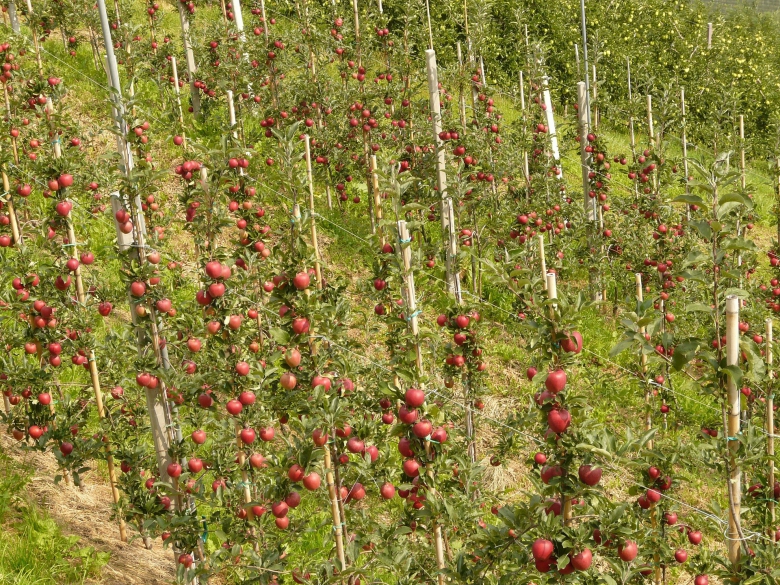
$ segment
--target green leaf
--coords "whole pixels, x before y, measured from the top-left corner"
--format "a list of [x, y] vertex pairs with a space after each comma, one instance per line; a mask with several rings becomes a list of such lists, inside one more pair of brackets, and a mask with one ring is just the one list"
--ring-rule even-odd
[[683, 203], [699, 205], [700, 206], [704, 206], [704, 201], [699, 196], [691, 194], [684, 194], [678, 196], [671, 201], [674, 203]]
[[733, 250], [746, 250], [753, 251], [758, 250], [754, 242], [741, 237], [734, 237], [725, 239], [722, 244], [722, 249]]
[[730, 378], [731, 378], [735, 385], [740, 386], [743, 376], [743, 372], [739, 367], [735, 365], [726, 366], [721, 370]]
[[710, 240], [712, 236], [712, 229], [706, 221], [702, 220], [692, 221], [691, 220], [690, 224], [699, 234], [702, 238], [706, 240]]
[[689, 313], [694, 312], [701, 312], [712, 313], [712, 309], [710, 306], [699, 303], [691, 303], [687, 305], [685, 310]]
[[746, 206], [752, 209], [753, 205], [753, 201], [745, 195], [738, 192], [734, 192], [719, 196], [718, 204], [721, 205], [728, 203], [735, 202]]
[[290, 340], [289, 333], [284, 330], [280, 328], [272, 328], [270, 331], [270, 336], [277, 344], [282, 345], [288, 345]]
[[634, 345], [634, 340], [629, 338], [622, 340], [611, 349], [609, 353], [610, 357], [614, 357], [617, 355], [630, 348]]

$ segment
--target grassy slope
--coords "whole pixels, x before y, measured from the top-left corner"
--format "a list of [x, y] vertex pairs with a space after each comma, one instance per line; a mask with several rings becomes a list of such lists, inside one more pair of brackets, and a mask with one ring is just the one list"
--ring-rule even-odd
[[108, 560], [108, 554], [80, 544], [78, 536], [65, 536], [55, 518], [33, 501], [26, 489], [26, 484], [30, 478], [31, 470], [19, 464], [4, 454], [0, 452], [0, 466], [3, 470], [0, 480], [0, 585], [56, 585], [82, 583], [99, 576], [101, 568]]

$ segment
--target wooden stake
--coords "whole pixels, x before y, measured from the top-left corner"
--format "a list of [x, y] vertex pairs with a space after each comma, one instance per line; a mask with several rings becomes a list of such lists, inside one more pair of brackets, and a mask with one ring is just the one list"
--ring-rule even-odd
[[[650, 406], [652, 394], [651, 387], [647, 380], [647, 355], [642, 351], [640, 358], [640, 362], [642, 374], [642, 380], [645, 385], [645, 408], [646, 410], [644, 426], [645, 431], [649, 431], [652, 427], [651, 407]], [[643, 301], [643, 294], [642, 273], [635, 273], [636, 294], [637, 302], [641, 304]], [[646, 447], [651, 450], [653, 449], [653, 439], [647, 441]], [[639, 328], [639, 333], [644, 336], [646, 329], [644, 326]]]
[[186, 149], [187, 145], [186, 140], [186, 134], [184, 124], [183, 110], [181, 102], [181, 97], [179, 85], [179, 78], [178, 74], [177, 61], [175, 56], [171, 56], [171, 60], [172, 72], [174, 80], [174, 91], [176, 102], [179, 120], [181, 128], [181, 133], [183, 141], [182, 146]]
[[341, 525], [342, 524], [338, 501], [339, 497], [336, 489], [334, 477], [332, 460], [329, 445], [326, 445], [324, 451], [324, 465], [326, 476], [326, 480], [331, 507], [331, 514], [333, 522], [332, 528], [336, 545], [337, 556], [340, 564], [340, 570], [343, 571], [347, 568], [343, 543], [343, 535]]
[[404, 273], [404, 278], [402, 291], [407, 313], [408, 313], [407, 319], [409, 330], [415, 339], [416, 361], [418, 372], [422, 373], [422, 355], [420, 346], [417, 340], [419, 333], [419, 327], [414, 278], [411, 263], [412, 250], [411, 245], [411, 240], [406, 221], [400, 219], [397, 223], [398, 240]]
[[539, 244], [539, 253], [543, 286], [547, 291], [548, 287], [548, 278], [546, 264], [545, 253], [544, 240], [544, 236], [540, 234], [537, 236]]
[[[686, 195], [690, 193], [688, 160], [687, 143], [686, 115], [685, 96], [685, 91], [684, 87], [681, 87], [681, 104], [682, 126], [681, 141], [682, 139], [683, 164], [683, 168], [685, 176], [685, 187]], [[689, 221], [691, 212], [690, 205], [686, 205], [686, 216]]]
[[26, 0], [28, 12], [27, 17], [33, 40], [34, 49], [36, 57], [37, 67], [39, 76], [42, 80], [44, 77], [37, 29], [38, 28], [35, 22], [35, 14], [30, 0]]
[[376, 155], [370, 155], [370, 170], [372, 182], [371, 181], [374, 205], [373, 206], [375, 219], [377, 230], [380, 236], [380, 241], [383, 246], [386, 242], [386, 238], [381, 225], [383, 218], [383, 213], [381, 197], [379, 185], [379, 179], [377, 171], [377, 160]]
[[[775, 483], [775, 472], [774, 457], [775, 453], [774, 436], [775, 432], [774, 417], [774, 384], [775, 374], [772, 368], [773, 362], [773, 321], [769, 317], [766, 321], [766, 337], [765, 344], [766, 361], [768, 369], [768, 386], [766, 400], [766, 420], [767, 442], [767, 452], [769, 469], [768, 478], [769, 489], [773, 490]], [[772, 528], [770, 526], [769, 533], [771, 538], [774, 542], [776, 533], [774, 527], [776, 519], [775, 514], [775, 499], [771, 497], [768, 506], [770, 511]]]
[[[245, 467], [246, 455], [245, 450], [245, 445], [241, 439], [240, 433], [243, 429], [242, 423], [236, 421], [236, 437], [238, 452], [238, 463], [241, 468], [241, 474], [243, 487], [244, 503], [249, 504], [252, 500], [252, 496], [247, 472]], [[247, 507], [248, 518], [252, 519], [254, 514], [250, 507]]]
[[[463, 87], [463, 83], [461, 83], [459, 89], [459, 103], [460, 121], [464, 134], [467, 128], [466, 113], [465, 92]], [[457, 55], [459, 68], [463, 69], [463, 59], [461, 45], [459, 41], [457, 44]]]
[[713, 26], [713, 23], [709, 22], [707, 25], [707, 48], [710, 49], [712, 48]]
[[743, 192], [746, 188], [746, 170], [745, 147], [745, 140], [744, 119], [744, 115], [739, 115], [739, 127], [740, 149], [740, 182]]
[[646, 97], [647, 111], [648, 130], [649, 140], [654, 143], [655, 138], [653, 117], [652, 108], [652, 96], [648, 94]]
[[2, 172], [2, 179], [3, 191], [7, 194], [8, 198], [7, 202], [8, 212], [11, 228], [13, 241], [14, 245], [23, 245], [17, 215], [13, 203], [13, 198], [11, 194], [9, 178], [4, 170]]
[[[729, 499], [730, 503], [727, 549], [729, 561], [733, 564], [738, 564], [741, 553], [741, 532], [740, 521], [741, 499], [741, 470], [737, 454], [739, 446], [738, 437], [740, 433], [740, 392], [733, 377], [728, 377], [727, 385], [728, 399], [727, 422], [727, 438], [730, 455]], [[738, 366], [740, 353], [739, 344], [739, 299], [733, 295], [729, 295], [726, 300], [726, 334], [727, 366]]]
[[268, 24], [266, 16], [265, 5], [265, 0], [260, 0], [260, 4], [261, 16], [263, 24], [263, 29], [265, 40], [266, 46], [268, 45], [269, 41]]
[[309, 194], [309, 212], [310, 232], [312, 241], [312, 245], [315, 251], [315, 275], [318, 283], [322, 283], [321, 266], [321, 257], [318, 243], [315, 218], [314, 195], [314, 191], [312, 167], [311, 156], [310, 137], [307, 133], [305, 136], [305, 151], [307, 179]]
[[455, 231], [454, 211], [451, 197], [447, 189], [446, 162], [444, 146], [439, 134], [442, 130], [442, 123], [440, 101], [438, 85], [438, 76], [435, 51], [430, 49], [426, 51], [426, 67], [433, 135], [437, 151], [436, 165], [437, 173], [437, 185], [441, 199], [441, 220], [442, 232], [446, 248], [446, 277], [449, 293], [455, 296], [458, 303], [462, 302], [460, 286], [460, 278], [456, 268], [457, 256], [457, 235]]
[[362, 64], [362, 56], [360, 34], [360, 26], [359, 13], [358, 0], [353, 0], [352, 4], [353, 6], [353, 11], [355, 35], [355, 48], [357, 56], [357, 65], [359, 68]]
[[[526, 200], [530, 199], [530, 177], [528, 153], [524, 147], [523, 149], [523, 171], [526, 184]], [[521, 104], [522, 116], [524, 124], [525, 125], [527, 121], [527, 117], [525, 97], [524, 75], [522, 69], [519, 73], [520, 96]]]

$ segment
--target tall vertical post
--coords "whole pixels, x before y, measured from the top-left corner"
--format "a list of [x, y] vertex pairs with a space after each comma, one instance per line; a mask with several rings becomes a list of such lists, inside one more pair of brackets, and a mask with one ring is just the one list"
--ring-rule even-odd
[[598, 128], [600, 121], [600, 113], [597, 100], [598, 96], [598, 90], [597, 69], [596, 64], [592, 64], [592, 73], [593, 77], [592, 84], [592, 98], [595, 103], [594, 108], [592, 122], [592, 127], [594, 130]]
[[[591, 126], [589, 95], [590, 91], [589, 68], [588, 50], [587, 29], [587, 25], [585, 7], [585, 0], [580, 0], [580, 5], [581, 33], [583, 48], [584, 70], [585, 76], [586, 94], [588, 102], [588, 126]], [[526, 44], [528, 44], [527, 37], [527, 25], [526, 28]]]
[[713, 29], [713, 24], [714, 23], [710, 22], [707, 25], [707, 49], [711, 49], [712, 47]]
[[590, 181], [589, 176], [591, 165], [591, 155], [587, 152], [589, 127], [588, 122], [589, 115], [587, 111], [588, 103], [586, 92], [586, 87], [584, 82], [577, 82], [578, 109], [578, 122], [580, 143], [581, 165], [581, 170], [584, 198], [583, 202], [585, 211], [589, 221], [595, 221], [596, 217], [595, 211], [596, 199], [589, 196], [590, 190]]
[[233, 10], [236, 27], [239, 33], [239, 35], [242, 41], [244, 40], [244, 25], [241, 5], [240, 0], [231, 0], [233, 6]]
[[548, 129], [550, 137], [553, 157], [556, 162], [556, 166], [558, 169], [557, 178], [563, 179], [563, 172], [560, 163], [560, 155], [554, 115], [552, 101], [548, 83], [548, 76], [543, 77], [543, 99], [545, 106], [545, 111]]
[[176, 102], [179, 120], [181, 128], [183, 143], [183, 145], [186, 149], [186, 132], [184, 126], [184, 121], [179, 82], [178, 70], [176, 57], [172, 55], [171, 60], [172, 72], [174, 80], [174, 91]]
[[32, 5], [31, 0], [26, 0], [28, 12], [27, 14], [28, 24], [30, 27], [36, 59], [37, 66], [39, 77], [43, 80], [43, 72], [42, 61], [40, 51], [40, 42], [37, 30], [38, 28], [35, 23], [35, 14]]
[[[768, 481], [770, 493], [772, 493], [775, 483], [775, 472], [774, 457], [775, 453], [774, 436], [775, 432], [774, 417], [774, 383], [775, 375], [772, 368], [773, 364], [773, 322], [771, 318], [766, 319], [765, 340], [765, 348], [766, 360], [768, 371], [768, 386], [766, 400], [766, 421], [767, 443], [767, 455], [769, 468], [768, 477]], [[769, 531], [770, 537], [774, 542], [776, 531], [774, 530], [775, 520], [775, 499], [771, 497], [768, 505], [771, 516], [771, 522], [772, 526]]]
[[[519, 82], [522, 116], [524, 124], [525, 125], [527, 121], [527, 117], [525, 95], [524, 74], [522, 70], [519, 73]], [[523, 168], [524, 178], [526, 182], [527, 193], [526, 194], [527, 199], [530, 198], [530, 177], [528, 153], [524, 147], [523, 152]]]
[[[642, 374], [642, 380], [645, 386], [645, 414], [644, 427], [645, 431], [649, 431], [652, 427], [651, 409], [650, 405], [652, 396], [650, 383], [646, 380], [647, 370], [647, 356], [643, 351], [640, 356], [640, 363]], [[635, 273], [636, 297], [637, 301], [640, 305], [643, 301], [643, 286], [641, 273]], [[649, 439], [646, 445], [648, 449], [653, 449], [653, 440]], [[646, 329], [644, 326], [639, 329], [641, 335], [645, 335]]]
[[537, 236], [539, 247], [540, 266], [541, 268], [542, 282], [545, 290], [549, 289], [548, 288], [548, 277], [546, 265], [545, 251], [544, 240], [544, 236], [540, 234]]
[[647, 123], [648, 123], [648, 133], [650, 141], [654, 141], [654, 127], [652, 109], [652, 97], [649, 93], [646, 97]]
[[441, 200], [441, 220], [442, 232], [446, 250], [446, 276], [448, 292], [456, 297], [457, 301], [461, 302], [460, 280], [456, 265], [457, 259], [457, 235], [455, 231], [454, 211], [451, 197], [447, 189], [446, 162], [444, 146], [443, 142], [439, 136], [442, 130], [441, 106], [438, 85], [438, 75], [435, 51], [429, 48], [426, 52], [426, 68], [433, 136], [436, 149], [437, 186]]
[[739, 128], [740, 150], [740, 184], [743, 191], [746, 189], [746, 169], [745, 144], [744, 115], [739, 115]]
[[[686, 115], [685, 94], [685, 88], [681, 86], [681, 102], [682, 130], [681, 135], [683, 159], [683, 170], [685, 177], [685, 187], [686, 195], [690, 193], [688, 160], [687, 141]], [[687, 217], [690, 221], [690, 214], [691, 212], [690, 205], [686, 205], [686, 210]]]
[[352, 4], [353, 6], [353, 10], [355, 41], [355, 46], [357, 57], [357, 64], [359, 68], [362, 64], [362, 56], [360, 34], [360, 26], [359, 11], [358, 0], [353, 0]]
[[406, 221], [400, 219], [397, 223], [398, 238], [401, 258], [403, 266], [404, 276], [402, 291], [405, 307], [405, 311], [408, 315], [409, 332], [415, 337], [416, 363], [418, 371], [422, 373], [422, 355], [420, 346], [417, 340], [419, 333], [419, 326], [414, 277], [411, 264], [412, 249], [410, 236]]
[[[133, 155], [124, 138], [127, 130], [124, 120], [124, 106], [122, 102], [120, 81], [114, 52], [110, 26], [108, 21], [105, 0], [98, 0], [98, 7], [103, 37], [110, 83], [113, 90], [113, 103], [118, 130], [117, 144], [124, 161], [124, 174], [129, 174], [133, 167]], [[169, 479], [167, 472], [167, 466], [171, 461], [168, 451], [170, 440], [166, 431], [167, 427], [165, 409], [162, 396], [160, 390], [146, 388], [147, 409], [149, 413], [152, 436], [157, 462], [159, 475], [164, 481]], [[136, 238], [135, 245], [141, 254], [145, 248], [146, 229], [142, 213], [136, 213], [134, 219]], [[134, 206], [137, 211], [141, 209], [140, 197], [136, 196]], [[135, 317], [135, 313], [131, 308], [131, 314]]]
[[309, 194], [309, 211], [310, 233], [312, 241], [312, 245], [315, 251], [315, 275], [318, 283], [322, 282], [321, 267], [321, 257], [318, 243], [315, 216], [314, 199], [314, 189], [311, 156], [310, 136], [306, 133], [305, 138], [305, 152], [307, 179]]
[[[177, 2], [178, 9], [187, 69], [190, 84], [191, 100], [193, 114], [197, 117], [200, 113], [200, 98], [199, 89], [195, 86], [197, 69], [190, 37], [190, 28], [189, 19], [185, 11], [185, 7], [181, 2]], [[267, 27], [266, 22], [263, 27]]]
[[263, 25], [263, 29], [266, 46], [267, 46], [269, 41], [268, 24], [266, 16], [265, 5], [265, 0], [260, 0], [260, 4], [261, 16]]
[[631, 70], [629, 57], [626, 58], [627, 64], [627, 85], [629, 105], [629, 116], [628, 120], [629, 124], [629, 137], [632, 154], [635, 158], [635, 141], [634, 120], [631, 111], [631, 103], [633, 98], [632, 91]]
[[[460, 120], [463, 131], [465, 133], [467, 127], [465, 93], [462, 81], [459, 88], [459, 106]], [[463, 69], [463, 58], [461, 45], [459, 41], [457, 44], [457, 55], [459, 67]]]
[[18, 15], [16, 10], [16, 6], [14, 0], [9, 0], [7, 5], [9, 18], [12, 31], [16, 34], [19, 34], [20, 30], [20, 24], [18, 19]]
[[381, 224], [383, 219], [383, 215], [382, 202], [379, 184], [379, 178], [377, 170], [378, 163], [376, 155], [370, 155], [370, 165], [371, 181], [374, 205], [373, 205], [375, 221], [377, 230], [380, 236], [380, 241], [383, 246], [386, 241], [385, 234]]
[[[741, 486], [741, 470], [737, 454], [739, 447], [738, 437], [740, 433], [740, 392], [733, 377], [728, 377], [727, 384], [727, 440], [730, 453], [729, 497], [730, 504], [728, 533], [728, 558], [731, 563], [735, 564], [740, 560], [741, 546], [740, 534]], [[739, 345], [739, 299], [735, 295], [731, 295], [726, 298], [726, 360], [728, 366], [738, 366], [740, 350]]]

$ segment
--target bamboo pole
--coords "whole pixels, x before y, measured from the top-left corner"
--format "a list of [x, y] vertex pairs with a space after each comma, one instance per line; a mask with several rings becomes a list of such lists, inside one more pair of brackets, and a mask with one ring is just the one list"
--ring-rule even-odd
[[655, 138], [654, 125], [652, 103], [652, 95], [648, 94], [646, 97], [647, 121], [648, 125], [648, 134], [650, 142], [653, 143], [655, 142]]
[[309, 194], [309, 213], [310, 231], [313, 247], [315, 251], [315, 274], [318, 284], [322, 282], [321, 267], [321, 256], [318, 244], [315, 216], [314, 197], [314, 190], [312, 169], [311, 156], [310, 137], [307, 133], [305, 136], [305, 152], [307, 179]]
[[409, 330], [415, 339], [416, 365], [419, 372], [423, 372], [422, 365], [422, 355], [420, 346], [418, 341], [419, 333], [419, 326], [414, 277], [411, 264], [412, 249], [411, 246], [411, 240], [406, 221], [402, 220], [398, 220], [397, 224], [398, 238], [404, 273], [403, 290], [405, 305], [408, 316], [407, 320], [409, 325]]
[[[645, 386], [645, 416], [644, 427], [645, 431], [649, 431], [652, 427], [652, 417], [650, 404], [652, 395], [651, 390], [651, 386], [646, 379], [647, 375], [647, 355], [642, 351], [640, 358], [640, 362], [642, 374], [642, 379]], [[641, 304], [644, 301], [643, 294], [642, 273], [635, 273], [636, 294], [637, 302]], [[653, 450], [653, 439], [647, 441], [647, 448]], [[643, 325], [639, 330], [639, 333], [644, 336], [646, 329]]]
[[[651, 386], [647, 378], [647, 355], [643, 352], [640, 353], [640, 363], [642, 375], [642, 382], [645, 386], [645, 418], [644, 425], [645, 431], [649, 431], [652, 427], [651, 410], [650, 404], [652, 395]], [[643, 296], [642, 273], [636, 273], [635, 278], [637, 302], [640, 304], [644, 301]], [[659, 556], [656, 552], [654, 555], [655, 566], [654, 571], [654, 585], [661, 585], [662, 581], [661, 574], [661, 568], [659, 562]], [[651, 522], [654, 532], [657, 528], [658, 519], [657, 516], [657, 507], [653, 506], [651, 510]], [[654, 442], [649, 438], [645, 446], [648, 450], [652, 450]], [[646, 329], [644, 326], [639, 328], [639, 333], [644, 336]]]
[[261, 17], [263, 24], [263, 29], [266, 46], [268, 45], [269, 41], [268, 24], [266, 16], [265, 5], [265, 0], [260, 0]]
[[353, 0], [352, 4], [353, 8], [354, 27], [355, 37], [355, 47], [357, 58], [357, 63], [358, 67], [362, 66], [362, 57], [360, 33], [360, 28], [359, 11], [358, 0]]
[[596, 64], [592, 64], [592, 74], [593, 78], [592, 83], [592, 98], [595, 103], [594, 108], [594, 114], [592, 120], [592, 126], [594, 130], [598, 128], [600, 121], [600, 112], [597, 101], [598, 94], [598, 90], [597, 71]]
[[[459, 109], [461, 126], [464, 133], [464, 139], [467, 126], [465, 92], [461, 81], [459, 88]], [[459, 67], [461, 70], [464, 66], [461, 44], [459, 41], [456, 46], [457, 48], [457, 55]]]
[[[527, 116], [525, 95], [524, 75], [522, 69], [519, 73], [519, 77], [520, 95], [522, 115], [524, 127], [527, 125]], [[528, 153], [527, 149], [523, 148], [522, 156], [523, 158], [523, 171], [526, 184], [526, 199], [530, 200], [530, 177]]]
[[176, 57], [172, 55], [171, 60], [172, 72], [174, 80], [174, 91], [181, 130], [181, 134], [183, 141], [182, 145], [186, 150], [187, 144], [186, 133], [184, 125], [184, 121], [183, 110], [181, 102], [181, 94], [179, 86], [179, 80], [177, 62]]
[[13, 241], [14, 245], [19, 245], [23, 244], [22, 242], [17, 215], [14, 207], [13, 200], [10, 189], [10, 184], [8, 176], [4, 170], [2, 172], [2, 179], [3, 191], [7, 194], [8, 198], [7, 202], [8, 212], [11, 228]]
[[438, 75], [435, 50], [429, 49], [426, 53], [426, 67], [430, 109], [432, 121], [432, 128], [436, 153], [437, 186], [441, 200], [441, 226], [446, 249], [446, 277], [449, 293], [455, 296], [458, 303], [462, 303], [460, 280], [456, 265], [457, 261], [457, 235], [455, 231], [455, 220], [452, 199], [447, 190], [446, 161], [443, 142], [439, 136], [442, 130], [441, 110], [438, 83]]
[[[738, 564], [741, 553], [740, 521], [741, 499], [741, 469], [737, 455], [739, 447], [738, 437], [740, 433], [740, 392], [733, 377], [728, 377], [727, 386], [727, 437], [730, 456], [729, 499], [730, 503], [729, 520], [727, 539], [729, 561], [733, 564]], [[726, 334], [727, 366], [738, 366], [739, 356], [739, 299], [733, 295], [729, 295], [726, 300]]]
[[628, 121], [629, 125], [629, 132], [630, 146], [634, 160], [636, 157], [636, 150], [635, 133], [633, 116], [630, 109], [630, 105], [633, 99], [632, 89], [630, 59], [628, 56], [626, 59], [627, 63], [627, 82], [629, 105], [629, 117]]
[[[690, 193], [688, 160], [687, 141], [686, 115], [685, 94], [685, 88], [681, 87], [681, 104], [682, 126], [681, 138], [682, 142], [683, 162], [683, 170], [685, 177], [685, 188], [686, 194]], [[691, 216], [691, 212], [690, 205], [686, 205], [686, 211], [687, 219], [690, 220]]]
[[377, 170], [377, 159], [376, 155], [370, 155], [370, 165], [371, 181], [374, 205], [373, 206], [375, 219], [377, 230], [380, 236], [380, 241], [383, 246], [386, 242], [386, 238], [381, 225], [383, 218], [383, 213], [380, 189], [379, 184], [379, 178]]
[[[768, 388], [766, 400], [766, 420], [767, 442], [767, 453], [769, 470], [768, 477], [768, 481], [770, 493], [773, 493], [775, 482], [775, 472], [774, 457], [775, 453], [774, 436], [775, 432], [774, 417], [774, 382], [775, 374], [772, 368], [773, 364], [773, 322], [771, 318], [767, 318], [765, 323], [766, 327], [765, 353], [768, 370]], [[769, 531], [770, 537], [774, 542], [776, 532], [774, 528], [776, 517], [774, 497], [771, 497], [768, 505], [770, 512], [772, 526]]]
[[340, 565], [340, 570], [343, 571], [347, 568], [343, 542], [343, 533], [341, 527], [341, 518], [338, 500], [339, 496], [336, 490], [331, 453], [327, 444], [324, 450], [324, 466], [325, 470], [327, 487], [331, 506], [331, 514], [333, 522], [333, 530], [336, 547], [337, 555]]
[[746, 169], [745, 144], [744, 115], [739, 115], [739, 127], [740, 149], [740, 184], [743, 191], [746, 189]]
[[38, 72], [40, 78], [43, 79], [44, 76], [43, 71], [38, 34], [37, 31], [38, 27], [35, 23], [35, 14], [32, 5], [31, 0], [26, 0], [28, 12], [27, 17], [32, 36]]

